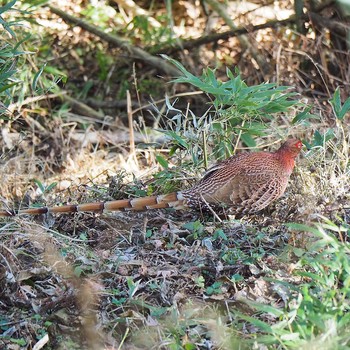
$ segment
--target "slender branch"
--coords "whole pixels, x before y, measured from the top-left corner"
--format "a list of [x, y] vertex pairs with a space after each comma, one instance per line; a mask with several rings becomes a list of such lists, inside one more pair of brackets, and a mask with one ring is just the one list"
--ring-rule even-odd
[[[271, 20], [261, 24], [253, 26], [251, 25], [244, 27], [239, 27], [220, 33], [213, 33], [196, 39], [192, 39], [180, 41], [182, 45], [175, 47], [171, 46], [154, 49], [149, 50], [154, 53], [165, 53], [169, 54], [185, 49], [191, 49], [191, 48], [221, 40], [226, 40], [232, 37], [235, 37], [243, 34], [252, 33], [259, 30], [268, 28], [281, 27], [285, 26], [289, 24], [294, 24], [296, 21], [296, 15], [292, 15], [286, 19], [280, 20]], [[298, 20], [308, 20], [310, 14], [311, 18], [316, 19], [317, 13], [334, 3], [334, 0], [328, 0], [323, 3], [312, 12], [308, 14], [303, 14]], [[337, 32], [344, 30], [343, 24], [337, 24]], [[318, 15], [317, 20], [326, 20]]]
[[283, 20], [272, 20], [265, 23], [254, 26], [240, 27], [235, 28], [237, 29], [230, 30], [220, 33], [214, 33], [195, 39], [185, 40], [180, 43], [183, 45], [176, 47], [164, 47], [156, 51], [156, 53], [161, 52], [173, 53], [180, 50], [188, 49], [220, 40], [226, 40], [232, 37], [238, 36], [244, 34], [251, 33], [262, 29], [271, 28], [279, 26], [284, 26], [291, 23], [295, 23], [295, 14]]

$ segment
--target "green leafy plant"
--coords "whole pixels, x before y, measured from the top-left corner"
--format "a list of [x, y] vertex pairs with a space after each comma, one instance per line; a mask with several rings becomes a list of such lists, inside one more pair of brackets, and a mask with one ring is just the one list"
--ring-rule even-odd
[[348, 97], [344, 104], [341, 103], [340, 92], [340, 91], [339, 87], [337, 87], [332, 98], [333, 99], [328, 100], [333, 108], [334, 113], [337, 119], [342, 120], [343, 120], [345, 116], [350, 110], [350, 97]]
[[47, 65], [44, 60], [39, 59], [39, 54], [37, 57], [36, 66], [41, 68], [34, 71], [30, 64], [26, 64], [27, 56], [36, 54], [37, 48], [32, 45], [33, 40], [32, 33], [23, 25], [27, 20], [31, 21], [31, 13], [29, 10], [44, 3], [46, 1], [38, 1], [27, 4], [25, 1], [20, 3], [14, 0], [9, 2], [4, 6], [0, 7], [0, 23], [5, 30], [0, 35], [0, 95], [1, 99], [0, 108], [0, 116], [8, 112], [7, 107], [14, 101], [21, 102], [29, 95], [47, 93], [48, 91], [57, 90], [57, 84], [62, 81], [65, 82], [67, 78], [66, 74], [53, 66]]
[[136, 281], [135, 283], [131, 277], [127, 277], [127, 281], [128, 289], [129, 298], [132, 298], [135, 294], [139, 288], [140, 282], [141, 281]]
[[54, 182], [48, 185], [43, 184], [40, 180], [36, 179], [33, 180], [40, 190], [41, 192], [41, 194], [46, 194], [53, 190], [57, 185], [57, 182]]
[[311, 119], [315, 120], [319, 120], [320, 118], [320, 117], [314, 114], [310, 113], [312, 106], [307, 106], [303, 111], [299, 113], [293, 118], [292, 123], [293, 124], [295, 124], [311, 120]]
[[222, 282], [217, 282], [219, 281], [215, 282], [211, 285], [206, 288], [205, 293], [208, 295], [219, 294], [223, 293], [222, 292], [221, 286], [222, 288]]
[[213, 236], [212, 235], [212, 240], [215, 241], [220, 240], [227, 241], [228, 239], [223, 230], [223, 229], [220, 228], [215, 230]]
[[112, 304], [119, 306], [124, 304], [127, 300], [127, 299], [124, 295], [123, 297], [124, 293], [120, 290], [118, 289], [113, 289], [110, 291], [111, 297], [112, 295], [111, 300]]
[[0, 36], [1, 41], [0, 54], [0, 95], [2, 102], [0, 106], [0, 115], [6, 112], [6, 107], [12, 100], [12, 95], [9, 91], [17, 85], [21, 84], [20, 80], [15, 78], [17, 71], [16, 65], [19, 57], [27, 53], [21, 49], [21, 44], [29, 37], [27, 36], [22, 40], [18, 40], [15, 32], [12, 28], [18, 25], [20, 21], [6, 21], [3, 16], [6, 12], [13, 11], [16, 0], [8, 2], [5, 6], [0, 7], [0, 23], [5, 30]]
[[204, 226], [201, 222], [197, 220], [198, 221], [189, 222], [183, 225], [183, 228], [188, 229], [191, 233], [191, 238], [196, 239], [197, 239], [203, 235], [205, 227]]
[[200, 77], [193, 75], [180, 63], [165, 55], [161, 55], [178, 68], [182, 75], [173, 81], [177, 83], [188, 83], [204, 92], [210, 96], [212, 106], [203, 116], [196, 116], [192, 111], [188, 110], [184, 113], [173, 106], [170, 101], [166, 101], [168, 110], [175, 115], [169, 118], [167, 129], [164, 133], [171, 139], [174, 145], [170, 153], [174, 154], [177, 149], [185, 149], [191, 155], [193, 163], [197, 165], [202, 163], [206, 166], [210, 158], [217, 160], [232, 155], [239, 140], [249, 147], [256, 147], [255, 137], [266, 136], [269, 132], [269, 124], [278, 114], [285, 113], [292, 107], [300, 104], [296, 98], [297, 94], [290, 91], [290, 87], [278, 86], [273, 83], [264, 83], [252, 86], [248, 86], [241, 77], [237, 69], [233, 72], [226, 68], [226, 81], [222, 81], [216, 77], [215, 71], [209, 68], [205, 69]]
[[213, 104], [218, 109], [227, 106], [232, 106], [240, 113], [266, 113], [266, 117], [270, 117], [270, 114], [287, 111], [289, 107], [295, 105], [297, 101], [290, 99], [298, 94], [288, 92], [291, 87], [279, 86], [273, 83], [264, 83], [253, 86], [248, 86], [242, 79], [237, 68], [233, 74], [227, 67], [226, 72], [228, 80], [225, 83], [215, 77], [215, 71], [209, 68], [205, 69], [201, 77], [197, 77], [187, 71], [183, 65], [177, 61], [165, 55], [161, 56], [175, 65], [183, 75], [172, 82], [183, 83], [188, 83], [213, 96]]
[[199, 276], [194, 279], [196, 285], [200, 288], [204, 288], [205, 284], [205, 278], [201, 275]]
[[315, 131], [312, 139], [311, 142], [305, 141], [304, 139], [304, 143], [308, 149], [311, 149], [317, 147], [324, 147], [325, 143], [330, 140], [334, 138], [334, 132], [332, 129], [328, 129], [325, 133], [321, 133], [321, 132], [317, 130]]
[[[255, 310], [256, 316], [248, 315], [238, 311], [233, 312], [238, 319], [246, 321], [259, 329], [262, 334], [251, 341], [267, 345], [280, 345], [284, 348], [298, 348], [307, 346], [308, 342], [317, 344], [319, 340], [323, 339], [322, 343], [323, 349], [328, 349], [332, 346], [337, 349], [337, 345], [350, 346], [349, 330], [350, 326], [350, 243], [337, 239], [350, 234], [350, 226], [346, 223], [336, 224], [325, 218], [325, 223], [316, 227], [293, 223], [287, 225], [290, 229], [298, 232], [305, 231], [313, 235], [315, 239], [301, 257], [294, 271], [295, 275], [301, 277], [301, 283], [295, 284], [277, 280], [270, 280], [276, 285], [280, 285], [289, 290], [288, 299], [284, 309], [246, 300], [246, 304]], [[272, 324], [263, 320], [264, 314], [274, 318], [276, 322]]]

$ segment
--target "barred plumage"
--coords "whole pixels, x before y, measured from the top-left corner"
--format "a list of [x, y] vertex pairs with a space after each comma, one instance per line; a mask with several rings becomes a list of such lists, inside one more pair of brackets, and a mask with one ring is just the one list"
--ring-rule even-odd
[[289, 178], [293, 170], [295, 160], [302, 147], [302, 142], [297, 139], [288, 139], [276, 152], [265, 152], [243, 153], [231, 157], [215, 165], [206, 172], [201, 180], [193, 187], [185, 191], [156, 196], [112, 201], [50, 207], [32, 208], [15, 211], [1, 210], [0, 216], [12, 216], [24, 214], [35, 215], [50, 213], [92, 212], [123, 210], [142, 210], [166, 208], [184, 209], [188, 208], [203, 209], [222, 207], [231, 208], [234, 212], [251, 213], [262, 210], [272, 202], [282, 196], [285, 191]]

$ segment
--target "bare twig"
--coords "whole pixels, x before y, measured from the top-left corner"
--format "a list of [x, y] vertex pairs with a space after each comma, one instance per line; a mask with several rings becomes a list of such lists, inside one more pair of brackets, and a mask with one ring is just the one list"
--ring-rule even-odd
[[[137, 95], [138, 106], [141, 107], [141, 100], [139, 92], [137, 77], [135, 65], [135, 62], [133, 65], [133, 78], [135, 89], [136, 97]], [[142, 118], [143, 116], [143, 110], [141, 110]]]
[[327, 91], [329, 98], [331, 97], [331, 93], [325, 80], [323, 75], [321, 71], [321, 66], [306, 52], [300, 50], [296, 50], [285, 48], [285, 51], [295, 53], [306, 57], [311, 61], [318, 72], [320, 77], [321, 78], [325, 88]]
[[126, 91], [127, 103], [127, 108], [128, 120], [129, 128], [130, 146], [130, 155], [135, 155], [135, 144], [134, 135], [133, 122], [132, 107], [131, 102], [131, 98], [129, 90]]
[[65, 95], [66, 93], [67, 92], [63, 91], [62, 92], [54, 94], [44, 95], [32, 97], [29, 97], [24, 100], [23, 101], [14, 103], [9, 105], [7, 109], [9, 111], [12, 113], [18, 108], [22, 106], [42, 100], [52, 99]]
[[217, 220], [220, 222], [222, 222], [222, 220], [215, 211], [205, 199], [201, 194], [201, 199], [204, 203], [206, 206]]

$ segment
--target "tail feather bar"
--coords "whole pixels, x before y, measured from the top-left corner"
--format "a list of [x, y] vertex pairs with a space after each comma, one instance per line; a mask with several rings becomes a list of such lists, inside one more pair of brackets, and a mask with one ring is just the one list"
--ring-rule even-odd
[[37, 215], [49, 213], [62, 213], [85, 212], [101, 212], [105, 210], [108, 211], [123, 211], [127, 210], [140, 211], [150, 209], [158, 209], [172, 207], [176, 209], [180, 209], [184, 207], [184, 199], [181, 192], [174, 192], [166, 195], [152, 196], [140, 198], [128, 199], [112, 201], [102, 202], [88, 203], [76, 205], [67, 205], [50, 207], [32, 208], [24, 209], [16, 211], [8, 210], [0, 210], [0, 217], [10, 217], [20, 215]]

